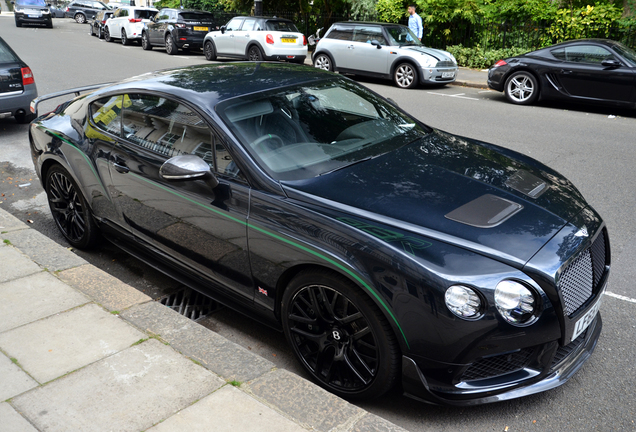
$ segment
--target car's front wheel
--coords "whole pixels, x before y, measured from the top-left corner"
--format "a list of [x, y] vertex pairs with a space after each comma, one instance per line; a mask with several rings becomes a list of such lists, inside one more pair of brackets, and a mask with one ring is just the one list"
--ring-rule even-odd
[[103, 31], [104, 35], [104, 40], [107, 42], [113, 42], [113, 40], [111, 37], [109, 29], [107, 26], [105, 26]]
[[342, 397], [352, 399], [370, 399], [380, 396], [390, 389], [396, 381], [400, 362], [400, 351], [393, 331], [370, 297], [361, 291], [346, 278], [326, 270], [312, 270], [300, 273], [291, 281], [283, 295], [282, 304], [282, 322], [286, 337], [299, 361], [322, 387]]
[[258, 47], [254, 45], [254, 46], [250, 47], [248, 51], [248, 60], [251, 61], [261, 61], [263, 60], [263, 56], [261, 51]]
[[504, 86], [504, 91], [507, 99], [512, 103], [520, 105], [528, 105], [534, 103], [537, 99], [539, 95], [539, 86], [535, 77], [532, 73], [525, 71], [518, 71], [509, 76]]
[[408, 63], [401, 63], [395, 69], [393, 78], [395, 83], [398, 87], [408, 89], [413, 88], [417, 85], [418, 81], [418, 75], [416, 70], [412, 64]]
[[101, 26], [99, 26], [97, 30], [97, 36], [99, 39], [103, 39], [104, 38]]
[[333, 65], [330, 57], [325, 54], [318, 54], [314, 59], [314, 67], [320, 69], [328, 71], [333, 71]]
[[212, 42], [211, 41], [207, 41], [204, 45], [204, 53], [206, 60], [211, 61], [215, 60], [216, 58], [216, 53], [215, 48]]
[[122, 28], [121, 33], [121, 41], [122, 45], [130, 45], [130, 42], [127, 36], [125, 29]]
[[82, 249], [87, 248], [95, 244], [99, 236], [98, 229], [92, 217], [92, 213], [83, 196], [80, 189], [66, 169], [59, 165], [55, 165], [47, 171], [45, 185], [49, 206], [55, 222], [58, 228], [69, 243], [74, 247]]
[[152, 50], [152, 46], [149, 40], [149, 37], [147, 32], [143, 32], [142, 35], [141, 42], [143, 51], [144, 50]]
[[17, 28], [18, 27], [22, 27], [22, 23], [21, 22], [16, 20], [15, 23]]
[[74, 16], [75, 21], [80, 24], [84, 24], [86, 22], [86, 18], [83, 14], [79, 13]]
[[171, 34], [168, 34], [165, 39], [165, 49], [167, 54], [169, 55], [173, 55], [177, 54], [178, 50], [178, 49]]

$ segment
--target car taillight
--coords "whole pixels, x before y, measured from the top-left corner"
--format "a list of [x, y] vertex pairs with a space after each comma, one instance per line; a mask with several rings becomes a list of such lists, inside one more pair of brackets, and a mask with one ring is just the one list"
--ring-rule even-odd
[[142, 21], [142, 19], [129, 18], [131, 19], [127, 20], [131, 23], [137, 23]]
[[23, 84], [24, 85], [34, 84], [35, 83], [33, 74], [30, 68], [28, 67], [23, 67], [25, 68], [21, 68], [21, 69]]
[[274, 39], [272, 35], [271, 34], [267, 34], [266, 37], [266, 43], [270, 44], [274, 44]]
[[504, 60], [500, 60], [494, 64], [493, 67], [494, 68], [496, 68], [502, 66], [507, 65], [507, 61], [506, 63]]
[[69, 12], [69, 7], [67, 7], [66, 10], [66, 12]]

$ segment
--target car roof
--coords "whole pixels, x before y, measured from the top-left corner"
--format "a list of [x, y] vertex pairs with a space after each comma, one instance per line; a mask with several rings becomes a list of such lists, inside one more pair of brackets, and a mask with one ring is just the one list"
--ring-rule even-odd
[[294, 22], [290, 20], [285, 18], [277, 17], [257, 16], [236, 16], [232, 18], [254, 18], [264, 20], [273, 20], [289, 22]]
[[375, 25], [387, 27], [396, 27], [394, 26], [407, 27], [405, 25], [394, 23], [375, 22], [369, 21], [340, 21], [333, 24], [341, 24], [354, 26], [363, 25]]
[[161, 10], [172, 10], [176, 11], [180, 13], [184, 12], [191, 13], [207, 13], [212, 14], [213, 12], [195, 9], [188, 9], [170, 8], [161, 8]]
[[93, 94], [98, 95], [103, 93], [144, 91], [168, 93], [213, 112], [216, 105], [225, 100], [246, 95], [298, 84], [337, 78], [332, 73], [314, 68], [308, 68], [294, 64], [274, 62], [238, 62], [225, 64], [206, 64], [174, 69], [167, 69], [134, 77], [100, 89]]

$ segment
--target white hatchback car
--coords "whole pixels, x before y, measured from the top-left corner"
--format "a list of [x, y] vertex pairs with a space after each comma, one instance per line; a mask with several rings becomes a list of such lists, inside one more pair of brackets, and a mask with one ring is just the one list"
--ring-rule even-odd
[[307, 55], [307, 39], [296, 27], [292, 21], [285, 19], [277, 18], [241, 16], [232, 18], [228, 23], [219, 30], [208, 33], [205, 38], [203, 48], [207, 60], [214, 60], [218, 57], [227, 57], [245, 59], [252, 61], [273, 60], [283, 60], [303, 64]]
[[129, 6], [125, 6], [117, 9], [109, 20], [107, 20], [104, 26], [104, 38], [107, 42], [111, 42], [115, 39], [120, 39], [123, 45], [128, 45], [134, 40], [141, 41], [142, 31], [146, 22], [147, 23], [151, 21], [149, 20], [159, 12], [154, 8]]

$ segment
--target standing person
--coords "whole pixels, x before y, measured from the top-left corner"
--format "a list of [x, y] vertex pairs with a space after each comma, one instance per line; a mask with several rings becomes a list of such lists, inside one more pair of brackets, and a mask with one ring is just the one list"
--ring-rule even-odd
[[421, 41], [423, 30], [422, 20], [420, 16], [416, 12], [416, 4], [412, 4], [408, 6], [409, 19], [408, 20], [408, 26], [418, 38]]

